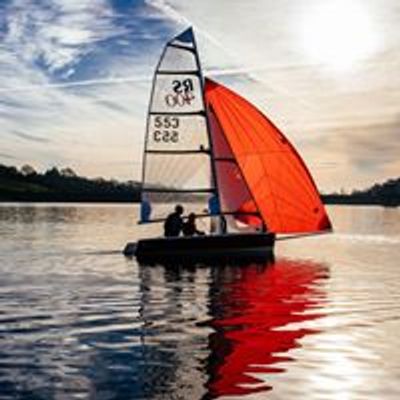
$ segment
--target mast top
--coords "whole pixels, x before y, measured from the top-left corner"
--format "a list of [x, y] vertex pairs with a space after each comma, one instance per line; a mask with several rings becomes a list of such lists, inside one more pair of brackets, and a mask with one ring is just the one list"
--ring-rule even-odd
[[193, 29], [191, 26], [173, 38], [171, 42], [176, 41], [174, 40], [179, 41], [185, 43], [192, 43], [194, 40], [194, 34]]

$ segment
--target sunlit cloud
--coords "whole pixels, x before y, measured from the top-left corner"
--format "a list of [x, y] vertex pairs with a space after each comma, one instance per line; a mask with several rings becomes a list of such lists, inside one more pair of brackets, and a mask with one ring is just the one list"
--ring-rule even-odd
[[350, 2], [343, 0], [337, 0], [329, 2], [321, 2], [311, 6], [307, 13], [301, 20], [301, 36], [304, 48], [314, 62], [325, 64], [327, 67], [339, 70], [346, 70], [356, 68], [357, 64], [367, 59], [373, 55], [378, 51], [378, 33], [372, 24], [368, 6], [365, 2], [357, 1]]

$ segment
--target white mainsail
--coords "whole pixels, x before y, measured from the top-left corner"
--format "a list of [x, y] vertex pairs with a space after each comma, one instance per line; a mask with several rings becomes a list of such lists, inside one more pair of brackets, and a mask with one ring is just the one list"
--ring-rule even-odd
[[143, 165], [141, 221], [145, 222], [165, 218], [172, 208], [166, 204], [182, 204], [189, 212], [204, 213], [208, 206], [209, 199], [216, 193], [207, 123], [204, 102], [203, 85], [200, 65], [192, 29], [190, 28], [168, 42], [165, 47], [155, 73], [148, 115]]

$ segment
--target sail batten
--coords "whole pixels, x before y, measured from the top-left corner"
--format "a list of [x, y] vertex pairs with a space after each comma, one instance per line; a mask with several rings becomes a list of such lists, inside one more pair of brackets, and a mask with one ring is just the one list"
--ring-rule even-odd
[[[232, 91], [217, 83], [206, 80], [205, 90], [207, 105], [213, 109], [221, 126], [221, 131], [230, 147], [254, 201], [253, 207], [257, 206], [264, 222], [271, 231], [278, 233], [300, 233], [317, 232], [331, 229], [331, 225], [315, 184], [305, 164], [295, 149], [279, 129], [263, 114], [250, 103]], [[242, 204], [242, 208], [251, 206], [250, 200]], [[212, 132], [214, 136], [222, 133]]]

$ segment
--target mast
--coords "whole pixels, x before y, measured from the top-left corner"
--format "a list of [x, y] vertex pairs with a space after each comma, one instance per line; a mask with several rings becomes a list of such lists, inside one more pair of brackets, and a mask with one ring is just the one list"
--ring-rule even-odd
[[198, 53], [197, 49], [197, 45], [196, 40], [192, 28], [188, 28], [192, 30], [193, 40], [196, 60], [200, 76], [200, 80], [202, 97], [203, 106], [205, 111], [205, 117], [207, 130], [207, 134], [209, 143], [210, 151], [210, 158], [212, 175], [211, 176], [212, 181], [212, 185], [215, 189], [214, 195], [215, 195], [218, 202], [219, 208], [219, 217], [218, 215], [220, 226], [221, 226], [223, 222], [222, 219], [224, 218], [221, 212], [221, 202], [220, 193], [218, 187], [217, 170], [216, 172], [215, 156], [212, 138], [211, 137], [211, 132], [209, 120], [207, 111], [206, 106], [205, 95], [204, 78]]

